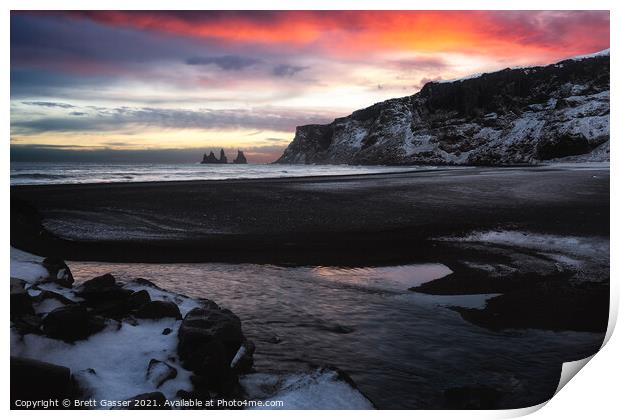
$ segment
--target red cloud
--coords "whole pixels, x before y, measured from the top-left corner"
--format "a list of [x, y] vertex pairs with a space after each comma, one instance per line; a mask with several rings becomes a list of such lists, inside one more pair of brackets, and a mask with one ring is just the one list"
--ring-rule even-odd
[[179, 11], [172, 12], [127, 11], [94, 11], [90, 12], [66, 12], [72, 18], [89, 19], [103, 24], [194, 37], [216, 39], [220, 42], [252, 44], [295, 50], [302, 48], [338, 55], [364, 55], [387, 51], [480, 53], [501, 58], [529, 55], [548, 60], [603, 49], [609, 47], [609, 12], [603, 11], [364, 11]]

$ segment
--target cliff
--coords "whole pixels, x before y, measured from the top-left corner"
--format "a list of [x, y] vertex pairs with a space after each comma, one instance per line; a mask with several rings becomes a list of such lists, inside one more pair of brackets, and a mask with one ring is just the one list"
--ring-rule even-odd
[[375, 164], [432, 164], [491, 165], [531, 163], [577, 155], [582, 160], [609, 161], [609, 103], [610, 69], [609, 50], [587, 56], [577, 57], [547, 66], [508, 69], [453, 81], [429, 82], [415, 95], [385, 101], [354, 112], [327, 125], [308, 125], [297, 127], [295, 137], [276, 163]]

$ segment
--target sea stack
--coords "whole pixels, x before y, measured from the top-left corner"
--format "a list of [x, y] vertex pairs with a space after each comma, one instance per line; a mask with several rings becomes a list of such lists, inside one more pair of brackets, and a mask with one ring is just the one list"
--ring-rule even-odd
[[238, 152], [237, 156], [233, 161], [234, 164], [247, 164], [247, 160], [242, 151], [238, 150]]
[[216, 164], [221, 162], [216, 158], [216, 157], [212, 151], [211, 151], [209, 155], [204, 154], [203, 157], [203, 161], [202, 159], [201, 164]]
[[203, 156], [203, 160], [202, 158], [201, 164], [224, 164], [228, 163], [227, 158], [223, 149], [221, 149], [220, 152], [220, 158], [218, 159], [213, 152], [214, 151], [210, 151], [209, 155], [205, 154]]
[[220, 156], [219, 163], [226, 164], [227, 162], [227, 158], [223, 149], [221, 149], [220, 152]]

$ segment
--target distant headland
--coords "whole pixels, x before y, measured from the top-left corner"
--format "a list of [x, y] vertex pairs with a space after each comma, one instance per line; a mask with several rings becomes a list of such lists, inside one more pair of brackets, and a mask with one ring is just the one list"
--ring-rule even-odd
[[[219, 160], [211, 150], [208, 156], [205, 152], [201, 164], [227, 164], [228, 160], [225, 153], [223, 149], [220, 150], [220, 155]], [[237, 156], [231, 163], [238, 164], [247, 164], [247, 160], [244, 155], [243, 151], [239, 150]]]

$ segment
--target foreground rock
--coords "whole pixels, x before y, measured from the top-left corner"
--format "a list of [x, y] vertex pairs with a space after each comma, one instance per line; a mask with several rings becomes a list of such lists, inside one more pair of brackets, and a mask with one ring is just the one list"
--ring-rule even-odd
[[295, 137], [276, 163], [331, 164], [439, 164], [492, 165], [536, 162], [581, 154], [584, 161], [609, 161], [609, 110], [610, 68], [609, 51], [591, 57], [566, 60], [551, 66], [509, 69], [451, 82], [428, 82], [416, 95], [390, 100], [353, 112], [349, 117], [339, 118], [327, 125], [309, 125], [297, 127]]
[[199, 388], [203, 386], [209, 389], [213, 389], [226, 394], [235, 394], [238, 390], [237, 373], [250, 370], [253, 362], [254, 345], [244, 337], [241, 327], [241, 321], [235, 314], [212, 303], [210, 306], [192, 309], [184, 318], [178, 333], [179, 342], [178, 347], [178, 353], [185, 367], [200, 376], [195, 381]]
[[90, 303], [95, 303], [102, 302], [109, 303], [114, 301], [127, 299], [133, 292], [124, 288], [120, 285], [116, 283], [114, 276], [108, 273], [104, 275], [94, 278], [83, 283], [76, 292], [76, 295], [80, 296]]
[[[11, 310], [12, 332], [19, 334], [12, 340], [23, 341], [24, 345], [32, 345], [33, 339], [24, 336], [34, 334], [43, 340], [56, 339], [72, 344], [67, 351], [97, 339], [96, 335], [108, 326], [107, 337], [101, 342], [105, 347], [113, 338], [109, 334], [115, 331], [128, 331], [132, 328], [146, 340], [146, 344], [159, 348], [164, 341], [173, 345], [169, 350], [156, 350], [157, 358], [145, 359], [144, 383], [153, 389], [153, 393], [141, 394], [128, 400], [124, 408], [164, 409], [165, 394], [154, 391], [165, 390], [173, 398], [177, 395], [208, 399], [213, 395], [223, 398], [243, 398], [237, 375], [250, 370], [253, 360], [254, 345], [245, 338], [241, 330], [241, 320], [231, 312], [206, 299], [192, 300], [186, 297], [172, 295], [148, 280], [138, 279], [128, 285], [116, 281], [113, 275], [106, 274], [87, 281], [75, 288], [65, 284], [60, 289], [37, 283], [28, 284], [17, 278], [11, 280]], [[14, 372], [27, 372], [19, 376], [12, 375], [17, 395], [25, 395], [28, 390], [24, 381], [32, 381], [37, 374], [43, 378], [41, 389], [33, 388], [33, 395], [64, 395], [75, 390], [62, 391], [68, 386], [57, 386], [57, 391], [45, 389], [55, 383], [73, 381], [70, 369], [33, 361], [29, 363], [16, 359], [19, 363]], [[102, 367], [84, 369], [82, 365], [76, 374], [79, 381], [84, 382], [84, 399], [91, 395], [93, 385], [105, 380], [100, 374]], [[174, 385], [181, 369], [176, 351], [178, 346], [184, 362], [194, 374], [190, 382], [186, 370], [178, 385]], [[191, 302], [197, 306], [187, 314], [183, 323], [177, 322], [183, 317], [180, 308], [173, 300], [183, 303]], [[144, 336], [144, 331], [152, 331], [153, 337]], [[171, 335], [181, 327], [184, 333]], [[60, 358], [70, 360], [71, 356], [62, 354]], [[126, 345], [141, 347], [141, 342]], [[158, 298], [151, 300], [151, 293]], [[59, 271], [64, 268], [58, 263]]]
[[52, 311], [43, 318], [42, 325], [43, 332], [48, 336], [70, 342], [84, 339], [97, 332], [101, 331], [106, 325], [105, 321], [101, 318], [90, 315], [84, 306], [75, 304], [59, 308]]
[[[14, 408], [18, 399], [32, 400], [65, 399], [85, 401], [114, 401], [111, 405], [79, 404], [68, 408], [166, 409], [173, 408], [244, 408], [230, 403], [249, 398], [277, 398], [279, 392], [312, 393], [320, 378], [309, 384], [304, 379], [297, 384], [279, 384], [285, 379], [268, 379], [268, 384], [261, 384], [265, 379], [259, 373], [252, 382], [252, 391], [241, 386], [240, 374], [251, 372], [253, 361], [254, 345], [243, 335], [240, 318], [207, 299], [194, 299], [167, 291], [144, 279], [121, 283], [109, 274], [95, 278], [78, 287], [63, 287], [39, 281], [40, 275], [33, 276], [32, 265], [38, 263], [35, 256], [23, 275], [26, 281], [16, 278], [11, 281], [13, 299], [21, 303], [11, 308], [11, 401]], [[355, 403], [367, 408], [367, 401], [339, 376], [335, 376], [336, 386], [355, 397]], [[268, 389], [268, 394], [255, 394], [256, 386], [262, 390]], [[228, 403], [214, 406], [211, 399]], [[182, 322], [178, 321], [182, 314], [187, 314]], [[53, 365], [41, 360], [54, 361]]]
[[13, 409], [26, 408], [16, 404], [17, 400], [28, 401], [43, 401], [51, 399], [56, 399], [75, 398], [78, 394], [78, 389], [72, 378], [70, 370], [65, 367], [30, 359], [10, 356], [10, 391], [11, 405]]
[[180, 311], [178, 307], [175, 303], [166, 301], [151, 301], [144, 304], [134, 313], [137, 318], [158, 319], [162, 318], [169, 317], [176, 319], [181, 319], [182, 317]]
[[42, 263], [44, 267], [48, 270], [51, 280], [56, 283], [64, 287], [70, 288], [74, 282], [73, 276], [69, 268], [63, 260], [59, 258], [55, 257], [49, 257], [44, 259]]
[[32, 305], [32, 300], [30, 296], [24, 288], [24, 282], [18, 279], [12, 278], [10, 280], [10, 310], [11, 318], [17, 317], [23, 315], [31, 315], [35, 313]]

